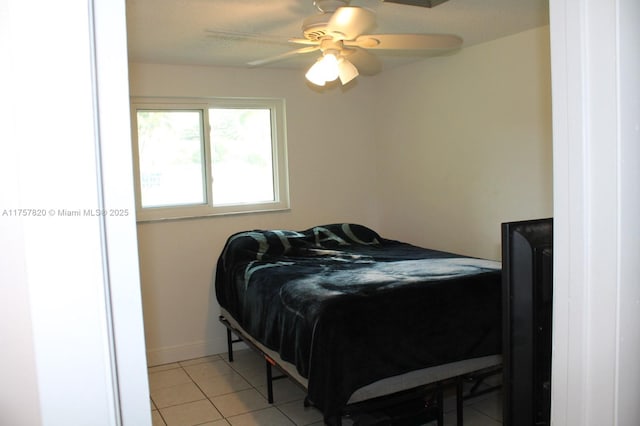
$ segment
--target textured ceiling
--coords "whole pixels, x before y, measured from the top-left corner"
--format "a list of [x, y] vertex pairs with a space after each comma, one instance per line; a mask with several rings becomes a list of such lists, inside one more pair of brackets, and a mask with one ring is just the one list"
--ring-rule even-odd
[[[131, 61], [142, 62], [246, 67], [247, 62], [283, 53], [301, 47], [287, 42], [289, 38], [302, 36], [301, 25], [303, 19], [317, 13], [312, 0], [126, 0], [129, 57]], [[548, 24], [548, 0], [450, 0], [433, 8], [410, 6], [373, 0], [353, 0], [350, 5], [367, 7], [377, 12], [377, 25], [373, 33], [433, 33], [456, 34], [464, 39], [463, 48]], [[417, 53], [378, 51], [374, 52], [387, 68], [421, 58]], [[315, 52], [300, 55], [266, 65], [270, 67], [295, 68], [308, 67], [319, 53]]]

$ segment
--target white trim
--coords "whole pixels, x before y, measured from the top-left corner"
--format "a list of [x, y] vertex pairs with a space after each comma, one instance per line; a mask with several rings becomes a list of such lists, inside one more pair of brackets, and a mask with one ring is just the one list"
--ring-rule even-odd
[[[107, 383], [111, 384], [111, 391], [107, 394], [114, 413], [114, 421], [116, 425], [121, 426], [122, 421], [116, 359], [115, 358], [115, 342], [110, 282], [108, 249], [107, 244], [106, 216], [98, 216], [100, 239], [103, 283], [104, 309], [106, 325], [105, 342], [105, 350], [108, 354], [109, 370]], [[95, 0], [89, 0], [89, 28], [90, 66], [91, 79], [93, 123], [97, 191], [97, 209], [102, 211], [106, 209], [104, 189], [104, 178], [102, 166], [101, 139], [101, 118], [99, 94], [97, 53]]]
[[[580, 307], [585, 304], [585, 294], [580, 283], [585, 280], [583, 266], [585, 258], [583, 236], [586, 219], [582, 208], [585, 196], [583, 187], [582, 164], [585, 160], [582, 146], [578, 143], [583, 137], [581, 86], [582, 77], [580, 40], [569, 40], [577, 35], [571, 26], [575, 22], [566, 22], [571, 19], [577, 20], [583, 12], [581, 5], [576, 3], [576, 9], [567, 10], [568, 5], [561, 0], [550, 3], [551, 52], [553, 105], [554, 213], [554, 301], [553, 324], [552, 401], [552, 423], [560, 425], [568, 425], [569, 413], [578, 416], [582, 414], [581, 397], [570, 399], [567, 389], [571, 388], [579, 391], [584, 388], [581, 375], [572, 374], [573, 370], [584, 371], [584, 360], [579, 357], [585, 350], [574, 351], [574, 347], [580, 345], [585, 333], [583, 326], [585, 322]], [[577, 417], [577, 424], [583, 420]]]
[[[135, 179], [137, 221], [142, 222], [207, 217], [223, 215], [283, 211], [288, 211], [290, 207], [288, 176], [286, 131], [286, 107], [284, 99], [276, 98], [195, 98], [187, 97], [175, 98], [133, 97], [131, 101], [131, 113]], [[204, 146], [203, 167], [203, 183], [205, 194], [205, 203], [152, 207], [141, 207], [141, 188], [137, 136], [137, 113], [138, 109], [159, 110], [197, 110], [202, 112], [203, 126], [202, 142]], [[271, 142], [274, 194], [275, 200], [255, 203], [241, 203], [225, 205], [215, 204], [212, 189], [211, 144], [208, 127], [208, 113], [211, 108], [262, 108], [271, 110]]]
[[[93, 0], [94, 43], [97, 90], [96, 94], [98, 127], [97, 153], [99, 173], [98, 184], [102, 202], [101, 209], [109, 213], [102, 217], [104, 267], [106, 279], [104, 289], [107, 300], [108, 324], [114, 358], [111, 374], [116, 378], [118, 400], [115, 407], [120, 425], [150, 425], [149, 395], [142, 312], [141, 289], [139, 277], [133, 177], [129, 114], [128, 63], [126, 44], [126, 19], [124, 2], [114, 2], [110, 0]], [[126, 215], [109, 214], [113, 210], [131, 212]]]
[[638, 102], [639, 55], [637, 50], [639, 9], [637, 0], [618, 0], [611, 2], [596, 0], [550, 0], [553, 97], [554, 146], [554, 306], [552, 396], [552, 425], [583, 426], [640, 424], [640, 410], [637, 401], [640, 396], [640, 368], [636, 360], [640, 357], [640, 337], [636, 331], [640, 320], [640, 291], [637, 280], [640, 273], [638, 254], [640, 250], [640, 196], [637, 191], [640, 163], [638, 141], [640, 113]]
[[226, 338], [227, 337], [212, 341], [201, 340], [192, 342], [187, 344], [177, 345], [155, 348], [147, 350], [147, 359], [149, 367], [208, 356], [212, 354], [220, 354], [226, 352], [227, 345]]
[[616, 207], [618, 214], [618, 299], [617, 360], [616, 381], [617, 397], [615, 401], [616, 424], [623, 425], [640, 424], [640, 362], [640, 334], [637, 329], [640, 322], [640, 286], [637, 281], [640, 274], [640, 202], [640, 113], [640, 52], [637, 43], [640, 38], [640, 3], [636, 0], [618, 0], [616, 23], [618, 27], [616, 44], [618, 73], [616, 92], [618, 97], [618, 114], [617, 119], [618, 139], [618, 203]]

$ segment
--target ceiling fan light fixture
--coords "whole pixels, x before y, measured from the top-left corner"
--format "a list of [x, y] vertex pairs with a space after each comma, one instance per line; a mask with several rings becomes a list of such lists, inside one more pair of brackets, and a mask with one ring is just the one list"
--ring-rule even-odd
[[[288, 58], [296, 55], [320, 50], [323, 54], [305, 73], [307, 80], [315, 85], [324, 86], [329, 81], [339, 79], [344, 86], [354, 80], [359, 74], [372, 75], [379, 73], [382, 69], [380, 61], [372, 54], [368, 52], [369, 49], [417, 51], [415, 52], [434, 50], [437, 55], [444, 51], [460, 48], [463, 41], [459, 36], [448, 34], [400, 34], [394, 33], [384, 34], [370, 34], [376, 26], [376, 13], [367, 7], [359, 6], [350, 6], [350, 0], [312, 0], [320, 13], [305, 18], [302, 23], [303, 38], [289, 38], [289, 42], [305, 45], [303, 47], [260, 60], [250, 62], [246, 65], [253, 67]], [[421, 5], [424, 1], [431, 6], [448, 0], [388, 0], [396, 3]]]
[[332, 81], [338, 78], [340, 73], [338, 59], [334, 52], [325, 52], [322, 58], [321, 58], [313, 64], [307, 72], [305, 76], [307, 80], [316, 85], [320, 86], [324, 86], [328, 81]]

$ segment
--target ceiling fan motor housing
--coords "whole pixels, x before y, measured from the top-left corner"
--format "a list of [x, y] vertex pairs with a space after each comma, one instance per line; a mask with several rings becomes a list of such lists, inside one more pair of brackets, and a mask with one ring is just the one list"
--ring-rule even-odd
[[327, 27], [332, 15], [339, 7], [348, 6], [350, 2], [349, 0], [315, 0], [313, 4], [321, 13], [307, 18], [303, 21], [302, 28], [303, 34], [306, 39], [313, 41], [319, 41], [328, 35], [327, 31]]
[[331, 13], [324, 13], [319, 15], [315, 15], [305, 19], [302, 26], [303, 36], [307, 39], [313, 41], [320, 41], [324, 37], [328, 35], [327, 31], [327, 27], [329, 20], [331, 16]]

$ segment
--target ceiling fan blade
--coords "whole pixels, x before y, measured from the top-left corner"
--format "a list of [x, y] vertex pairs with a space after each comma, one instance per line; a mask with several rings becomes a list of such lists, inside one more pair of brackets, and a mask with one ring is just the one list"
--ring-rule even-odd
[[311, 40], [304, 38], [290, 38], [289, 37], [288, 42], [292, 43], [308, 45], [318, 45], [321, 43], [317, 40]]
[[372, 34], [370, 35], [363, 35], [359, 37], [354, 42], [344, 43], [349, 45], [353, 44], [359, 47], [370, 49], [386, 49], [409, 50], [446, 49], [452, 49], [461, 47], [463, 39], [455, 35], [437, 34]]
[[294, 55], [299, 54], [312, 52], [320, 49], [319, 45], [315, 46], [309, 46], [286, 52], [282, 54], [273, 56], [266, 58], [249, 62], [246, 64], [251, 67], [255, 67], [266, 64], [282, 60]]
[[342, 53], [358, 70], [361, 75], [374, 75], [380, 72], [382, 68], [382, 65], [379, 59], [374, 55], [361, 48], [356, 47], [352, 48], [347, 48], [342, 51]]
[[360, 7], [344, 6], [337, 9], [333, 14], [327, 25], [327, 34], [331, 35], [336, 40], [352, 40], [361, 35], [369, 32], [375, 28], [376, 24], [376, 17], [375, 13], [368, 9]]
[[259, 34], [242, 32], [211, 29], [205, 29], [204, 31], [208, 37], [236, 41], [249, 41], [263, 43], [286, 44], [288, 43], [288, 38], [282, 36], [266, 34]]

